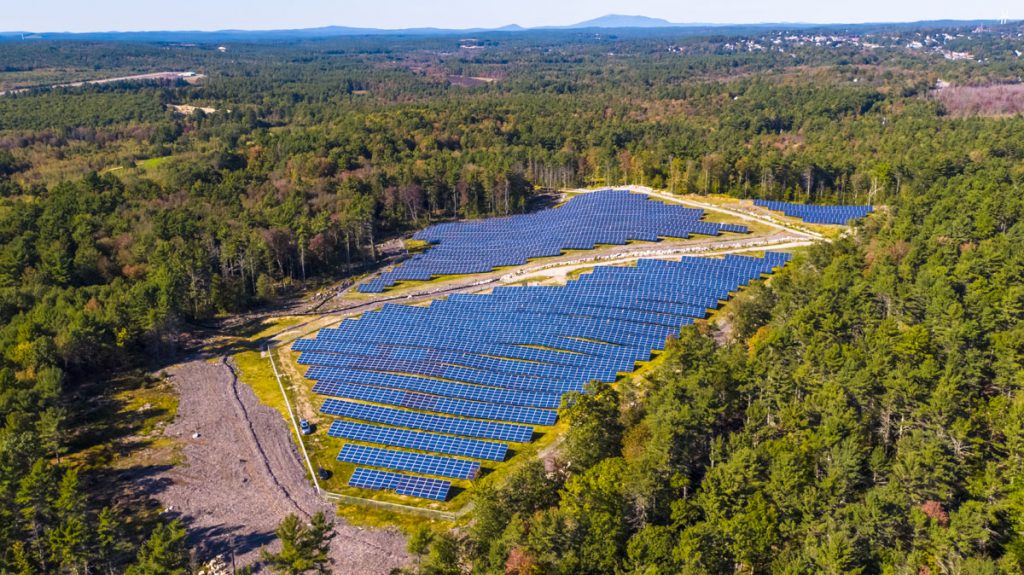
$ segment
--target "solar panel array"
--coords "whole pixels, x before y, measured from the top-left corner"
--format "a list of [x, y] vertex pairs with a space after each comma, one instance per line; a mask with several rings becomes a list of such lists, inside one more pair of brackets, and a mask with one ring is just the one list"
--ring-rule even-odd
[[326, 400], [321, 408], [321, 412], [333, 416], [366, 421], [399, 427], [463, 436], [514, 442], [528, 442], [532, 438], [533, 428], [528, 426], [437, 415], [370, 404], [333, 399]]
[[380, 490], [381, 489], [393, 490], [399, 494], [440, 501], [446, 500], [451, 485], [450, 481], [401, 474], [359, 467], [355, 469], [349, 482], [350, 486], [355, 487]]
[[[320, 411], [336, 418], [327, 434], [353, 442], [345, 445], [338, 459], [359, 465], [450, 478], [471, 478], [480, 470], [465, 459], [503, 461], [510, 443], [530, 442], [536, 425], [553, 425], [562, 396], [569, 391], [581, 391], [590, 380], [613, 382], [620, 373], [633, 371], [637, 362], [650, 360], [652, 350], [663, 349], [667, 338], [717, 306], [738, 288], [786, 263], [789, 254], [768, 253], [762, 258], [729, 255], [721, 259], [686, 257], [680, 261], [640, 260], [635, 267], [600, 267], [563, 286], [499, 287], [490, 294], [457, 294], [423, 307], [388, 305], [294, 343], [316, 392], [328, 396]], [[398, 490], [401, 474], [360, 476], [349, 481], [351, 486]], [[415, 496], [435, 498], [441, 488], [432, 482]]]
[[755, 205], [774, 211], [779, 211], [790, 217], [795, 217], [809, 223], [837, 225], [844, 225], [853, 220], [862, 219], [874, 210], [870, 205], [857, 206], [849, 205], [834, 205], [830, 206], [798, 204], [766, 200], [754, 200]]
[[456, 455], [500, 462], [505, 459], [508, 447], [506, 444], [396, 428], [373, 425], [344, 420], [334, 420], [327, 434], [333, 437], [438, 453]]
[[480, 473], [480, 464], [473, 461], [365, 446], [350, 444], [345, 444], [337, 459], [339, 460], [361, 465], [365, 465], [419, 473], [430, 475], [460, 479], [473, 479]]
[[437, 275], [483, 273], [502, 266], [524, 265], [529, 258], [556, 256], [569, 249], [590, 250], [598, 244], [624, 244], [630, 240], [657, 241], [663, 237], [687, 238], [694, 234], [718, 236], [722, 232], [747, 233], [743, 226], [702, 222], [703, 211], [649, 200], [646, 196], [621, 190], [604, 190], [575, 197], [563, 206], [530, 214], [463, 222], [439, 224], [417, 233], [414, 238], [435, 244], [426, 251], [415, 255], [393, 270], [359, 286], [358, 290], [365, 293], [379, 293], [401, 280], [428, 280]]

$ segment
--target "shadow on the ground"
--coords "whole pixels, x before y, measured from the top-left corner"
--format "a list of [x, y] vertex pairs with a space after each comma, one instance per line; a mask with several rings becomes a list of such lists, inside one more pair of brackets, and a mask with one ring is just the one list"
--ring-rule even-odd
[[[233, 573], [243, 562], [235, 560], [269, 546], [276, 538], [274, 531], [253, 531], [244, 525], [219, 525], [199, 528], [194, 526], [194, 517], [169, 511], [163, 514], [166, 519], [177, 519], [186, 527], [188, 534], [186, 543], [195, 555], [201, 558], [209, 558], [221, 556]], [[255, 573], [262, 572], [260, 563], [249, 558], [243, 563], [252, 566]]]

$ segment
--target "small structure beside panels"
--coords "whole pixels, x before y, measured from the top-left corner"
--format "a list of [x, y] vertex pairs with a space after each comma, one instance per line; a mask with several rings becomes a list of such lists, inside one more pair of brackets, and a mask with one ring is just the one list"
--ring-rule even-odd
[[413, 238], [433, 244], [424, 252], [413, 256], [392, 270], [359, 286], [358, 291], [366, 293], [379, 293], [403, 280], [425, 281], [439, 275], [484, 273], [503, 266], [523, 265], [531, 258], [558, 256], [565, 250], [592, 250], [599, 244], [624, 244], [631, 240], [655, 242], [664, 237], [687, 238], [695, 234], [717, 236], [724, 232], [747, 233], [747, 228], [737, 225], [702, 222], [703, 210], [664, 204], [624, 190], [603, 190], [575, 197], [562, 206], [529, 214], [434, 225], [416, 234]]
[[583, 390], [590, 380], [614, 382], [620, 373], [630, 372], [696, 318], [702, 318], [741, 287], [787, 263], [789, 254], [769, 252], [762, 258], [731, 255], [720, 258], [685, 257], [680, 261], [640, 260], [635, 267], [600, 267], [562, 286], [496, 288], [491, 294], [453, 295], [424, 307], [390, 305], [293, 343], [317, 393], [327, 396], [320, 411], [336, 418], [327, 434], [346, 441], [337, 459], [358, 466], [348, 483], [351, 487], [391, 490], [400, 494], [444, 502], [452, 481], [472, 479], [479, 475], [481, 463], [504, 461], [510, 444], [531, 442], [537, 426], [554, 425], [563, 395]]

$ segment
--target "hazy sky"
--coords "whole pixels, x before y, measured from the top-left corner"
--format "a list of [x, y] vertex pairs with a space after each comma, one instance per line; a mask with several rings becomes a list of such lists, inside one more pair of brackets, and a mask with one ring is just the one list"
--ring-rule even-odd
[[647, 15], [681, 23], [818, 22], [840, 23], [942, 19], [985, 19], [1005, 16], [1024, 20], [1024, 0], [627, 0], [505, 0], [498, 2], [481, 0], [169, 0], [2, 0], [0, 7], [0, 30], [57, 31], [256, 29], [304, 28], [331, 25], [389, 28], [423, 27], [427, 26], [451, 28], [494, 27], [515, 23], [525, 26], [569, 24], [610, 13]]

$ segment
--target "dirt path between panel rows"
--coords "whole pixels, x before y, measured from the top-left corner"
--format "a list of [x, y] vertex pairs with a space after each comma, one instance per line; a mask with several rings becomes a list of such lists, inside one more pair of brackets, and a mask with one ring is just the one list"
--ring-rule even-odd
[[180, 407], [175, 422], [167, 428], [166, 435], [183, 441], [186, 463], [164, 471], [152, 485], [157, 486], [153, 494], [172, 515], [180, 517], [188, 525], [191, 545], [200, 550], [200, 559], [223, 554], [228, 564], [239, 567], [256, 562], [260, 547], [277, 548], [274, 531], [281, 520], [290, 513], [305, 519], [320, 510], [336, 521], [336, 536], [331, 547], [332, 573], [359, 575], [385, 574], [408, 561], [404, 536], [396, 530], [365, 529], [349, 525], [334, 516], [333, 506], [318, 497], [311, 488], [285, 422], [278, 412], [260, 403], [250, 387], [239, 381], [233, 368], [223, 357], [215, 360], [193, 359], [168, 370], [180, 396]]
[[684, 255], [712, 257], [732, 253], [790, 248], [810, 244], [802, 236], [785, 233], [776, 233], [759, 236], [739, 236], [702, 238], [697, 240], [667, 240], [657, 243], [627, 244], [557, 256], [514, 268], [458, 277], [443, 282], [435, 281], [418, 291], [406, 290], [378, 294], [372, 299], [339, 300], [315, 313], [296, 312], [291, 315], [311, 318], [279, 331], [266, 339], [265, 343], [271, 346], [287, 345], [295, 339], [309, 335], [325, 327], [333, 326], [345, 318], [355, 316], [378, 308], [384, 303], [415, 304], [442, 298], [455, 293], [478, 293], [513, 282], [528, 281], [538, 276], [561, 277], [573, 270], [600, 265], [623, 264], [643, 258], [677, 258]]

